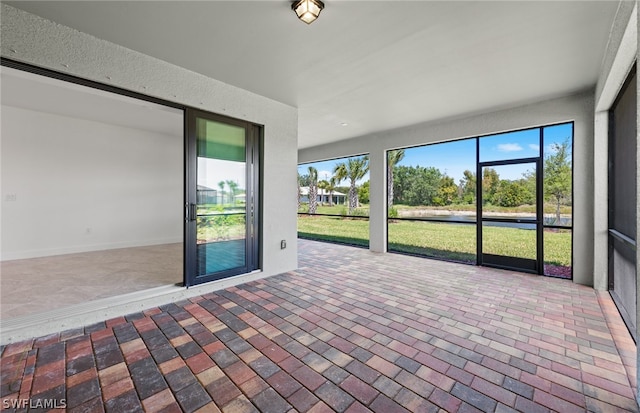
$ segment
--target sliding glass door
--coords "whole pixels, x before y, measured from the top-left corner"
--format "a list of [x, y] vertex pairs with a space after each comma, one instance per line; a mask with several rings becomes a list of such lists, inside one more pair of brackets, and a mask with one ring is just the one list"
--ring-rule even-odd
[[185, 252], [185, 270], [187, 286], [250, 272], [258, 268], [258, 229], [259, 149], [259, 128], [252, 124], [196, 110], [187, 110], [187, 166], [188, 180], [185, 208], [186, 241]]

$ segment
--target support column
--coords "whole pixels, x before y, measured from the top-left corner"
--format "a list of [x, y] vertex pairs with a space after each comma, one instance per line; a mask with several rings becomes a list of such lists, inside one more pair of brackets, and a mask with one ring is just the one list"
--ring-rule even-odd
[[[594, 156], [594, 194], [593, 198], [594, 218], [594, 245], [593, 249], [594, 255], [593, 259], [594, 277], [593, 283], [595, 289], [603, 291], [608, 290], [608, 171], [608, 129], [609, 111], [601, 111], [595, 113], [594, 124], [594, 146], [593, 150]], [[577, 239], [574, 234], [574, 241]]]
[[386, 252], [387, 229], [386, 216], [387, 189], [386, 180], [386, 154], [384, 150], [376, 148], [370, 152], [369, 156], [370, 176], [370, 215], [369, 224], [370, 238], [369, 249], [374, 252]]

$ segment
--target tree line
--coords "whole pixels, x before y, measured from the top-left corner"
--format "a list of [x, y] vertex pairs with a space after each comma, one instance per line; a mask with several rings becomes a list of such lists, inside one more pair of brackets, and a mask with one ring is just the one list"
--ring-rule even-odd
[[[404, 150], [389, 151], [388, 160], [389, 199], [388, 203], [390, 207], [395, 203], [413, 206], [442, 206], [460, 204], [476, 204], [477, 179], [475, 171], [465, 170], [462, 177], [456, 185], [454, 178], [434, 167], [396, 165], [404, 156]], [[505, 207], [513, 207], [536, 203], [536, 175], [534, 171], [527, 171], [518, 179], [501, 179], [498, 172], [493, 168], [483, 168], [481, 184], [484, 204]], [[544, 201], [553, 202], [556, 208], [556, 218], [559, 222], [561, 206], [571, 204], [572, 177], [571, 172], [570, 146], [568, 140], [560, 144], [554, 143], [551, 147], [550, 154], [545, 157], [543, 179]]]
[[[457, 185], [454, 179], [435, 167], [409, 166], [396, 166], [393, 173], [394, 177], [394, 186], [393, 203], [414, 206], [442, 206], [458, 204], [476, 204], [476, 173], [466, 169]], [[485, 168], [483, 172], [482, 183], [484, 198], [484, 204], [506, 207], [513, 207], [521, 205], [535, 203], [535, 176], [532, 172], [529, 177], [515, 180], [501, 179], [497, 171], [492, 168]]]
[[[390, 209], [396, 204], [415, 206], [440, 206], [470, 204], [476, 204], [476, 173], [467, 169], [457, 184], [454, 178], [434, 167], [398, 165], [405, 157], [405, 149], [389, 150], [387, 159], [388, 205]], [[348, 192], [349, 215], [353, 213], [360, 203], [369, 203], [369, 181], [359, 186], [355, 184], [369, 172], [369, 156], [350, 157], [334, 166], [332, 178], [318, 181], [318, 171], [310, 165], [306, 174], [298, 174], [298, 208], [300, 208], [301, 186], [309, 187], [309, 213], [316, 213], [318, 189], [324, 189], [329, 195], [329, 204], [333, 204], [333, 191]], [[502, 179], [494, 168], [484, 168], [482, 174], [483, 204], [504, 207], [513, 207], [536, 203], [536, 177], [534, 171], [527, 171], [518, 179]], [[572, 178], [569, 140], [560, 144], [554, 143], [544, 161], [544, 176], [543, 184], [545, 201], [554, 203], [556, 207], [556, 217], [559, 222], [561, 205], [571, 205], [571, 190]], [[348, 187], [339, 186], [341, 182], [349, 183]]]

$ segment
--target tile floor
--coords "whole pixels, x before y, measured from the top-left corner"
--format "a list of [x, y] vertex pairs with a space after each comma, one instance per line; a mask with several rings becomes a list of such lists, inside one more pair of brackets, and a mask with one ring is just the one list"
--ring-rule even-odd
[[182, 283], [182, 243], [147, 246], [96, 251], [0, 262], [0, 298], [1, 302], [0, 319], [5, 320], [42, 312], [99, 299], [162, 286]]
[[606, 294], [559, 280], [391, 254], [374, 254], [366, 250], [300, 240], [300, 269], [288, 273], [79, 329], [5, 346], [2, 350], [1, 405], [8, 411], [25, 411], [24, 407], [54, 403], [70, 412], [135, 412], [139, 411], [188, 412], [380, 412], [529, 412], [638, 411], [629, 377], [635, 382], [635, 348]]

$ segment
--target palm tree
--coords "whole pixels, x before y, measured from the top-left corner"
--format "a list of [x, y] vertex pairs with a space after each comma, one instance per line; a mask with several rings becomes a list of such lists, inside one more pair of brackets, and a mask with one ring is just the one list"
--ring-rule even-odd
[[396, 165], [404, 158], [405, 154], [404, 149], [399, 149], [395, 150], [388, 151], [387, 162], [387, 170], [388, 192], [388, 206], [389, 210], [393, 205], [394, 193], [394, 177], [393, 170]]
[[238, 188], [238, 184], [235, 182], [231, 180], [227, 180], [226, 183], [229, 187], [230, 197], [230, 202], [231, 204], [235, 204], [235, 195], [236, 191]]
[[308, 193], [309, 205], [309, 214], [316, 214], [317, 205], [318, 173], [316, 168], [309, 166], [308, 169], [310, 179], [309, 182], [309, 189]]
[[[326, 180], [322, 180], [318, 182], [318, 188], [324, 191], [328, 191], [329, 182]], [[320, 198], [322, 203], [323, 198], [322, 193]]]
[[220, 198], [221, 200], [221, 204], [224, 204], [224, 193], [225, 181], [220, 181], [218, 184], [218, 185], [220, 189], [221, 194]]
[[333, 206], [333, 193], [337, 184], [337, 181], [335, 177], [331, 177], [329, 180], [329, 184], [327, 188], [327, 189], [329, 192], [329, 206]]
[[367, 155], [364, 156], [348, 158], [346, 162], [342, 162], [335, 165], [333, 172], [338, 183], [346, 179], [350, 180], [350, 185], [348, 197], [349, 199], [349, 214], [351, 215], [358, 205], [358, 195], [356, 186], [356, 182], [364, 177], [369, 170], [369, 159]]

